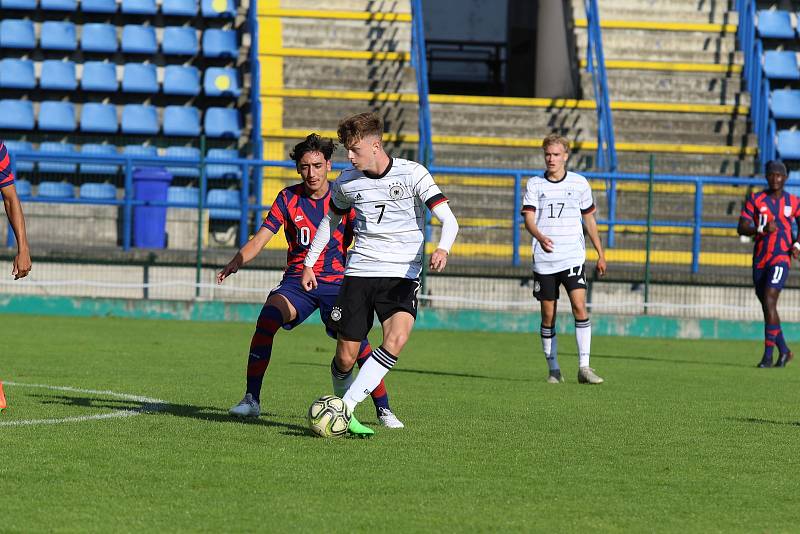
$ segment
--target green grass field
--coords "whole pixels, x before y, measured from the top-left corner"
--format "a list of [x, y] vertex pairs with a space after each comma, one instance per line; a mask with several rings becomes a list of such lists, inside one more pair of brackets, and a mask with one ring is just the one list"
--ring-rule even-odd
[[[545, 384], [546, 367], [537, 335], [416, 331], [387, 383], [395, 412], [408, 424], [405, 430], [378, 429], [372, 440], [316, 438], [306, 431], [304, 413], [311, 400], [330, 391], [329, 364], [334, 345], [316, 325], [278, 334], [262, 397], [265, 416], [251, 424], [230, 420], [225, 412], [243, 394], [243, 371], [252, 325], [108, 319], [41, 318], [4, 315], [0, 378], [5, 381], [9, 408], [0, 418], [0, 532], [32, 531], [395, 532], [445, 531], [770, 532], [798, 531], [799, 364], [780, 370], [757, 370], [760, 343], [595, 338], [592, 364], [607, 381], [603, 386], [579, 386], [575, 380], [576, 360], [573, 337], [560, 336], [561, 364], [568, 382], [557, 386]], [[165, 400], [156, 411], [125, 418], [11, 426], [12, 422], [98, 415], [122, 409], [140, 410], [143, 403], [107, 395], [21, 386], [36, 384], [118, 392]], [[358, 408], [361, 421], [376, 425], [369, 399]]]

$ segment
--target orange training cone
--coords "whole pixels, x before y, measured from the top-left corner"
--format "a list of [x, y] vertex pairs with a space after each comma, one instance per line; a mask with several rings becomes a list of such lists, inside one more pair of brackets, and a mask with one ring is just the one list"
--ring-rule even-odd
[[6, 401], [4, 394], [2, 385], [2, 381], [0, 381], [0, 412], [2, 412], [2, 410], [6, 409], [7, 406]]

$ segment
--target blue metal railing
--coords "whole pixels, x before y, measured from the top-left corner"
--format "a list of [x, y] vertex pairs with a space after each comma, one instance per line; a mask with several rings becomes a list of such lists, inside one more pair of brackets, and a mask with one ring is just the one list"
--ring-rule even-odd
[[[593, 86], [597, 112], [597, 159], [595, 167], [601, 171], [612, 173], [616, 171], [618, 163], [615, 145], [614, 133], [602, 40], [599, 10], [596, 0], [584, 0], [587, 22], [587, 71], [592, 74]], [[616, 208], [616, 195], [612, 193], [609, 197], [608, 210], [611, 221], [615, 218]], [[612, 225], [609, 230], [607, 240], [607, 247], [615, 247], [615, 233]], [[613, 176], [607, 184], [607, 190], [616, 191], [616, 183]]]
[[248, 25], [251, 38], [250, 54], [251, 80], [250, 98], [251, 114], [253, 122], [253, 130], [251, 133], [251, 139], [253, 146], [253, 158], [259, 160], [263, 157], [263, 142], [260, 129], [261, 121], [260, 78], [260, 64], [258, 59], [259, 27], [257, 19], [257, 2], [251, 2], [248, 13]]
[[418, 126], [419, 132], [418, 155], [418, 161], [428, 167], [434, 163], [434, 154], [432, 140], [432, 130], [430, 114], [428, 77], [426, 56], [423, 12], [421, 0], [412, 0], [411, 4], [412, 12], [412, 64], [415, 69], [419, 104], [418, 109]]
[[765, 75], [762, 61], [763, 55], [763, 44], [756, 32], [756, 2], [752, 0], [736, 0], [736, 9], [739, 15], [737, 34], [739, 44], [744, 54], [745, 62], [743, 71], [747, 89], [751, 94], [750, 115], [753, 131], [757, 134], [759, 155], [762, 163], [774, 159], [776, 155], [775, 134], [776, 127], [774, 119], [770, 119], [769, 106], [770, 85]]
[[[144, 165], [202, 168], [202, 163], [182, 158], [147, 158], [127, 156], [105, 156], [46, 154], [35, 152], [18, 152], [12, 160], [12, 169], [16, 164], [16, 160], [97, 163], [116, 163], [124, 166], [125, 195], [122, 200], [53, 199], [30, 196], [20, 197], [26, 202], [123, 206], [123, 250], [130, 250], [132, 243], [133, 207], [138, 206], [159, 206], [198, 209], [198, 204], [134, 200], [132, 175], [134, 167]], [[704, 186], [710, 185], [764, 186], [764, 179], [747, 179], [716, 176], [654, 175], [654, 183], [688, 184], [694, 186], [694, 211], [692, 220], [653, 220], [652, 225], [656, 227], [673, 227], [692, 228], [693, 242], [691, 272], [698, 273], [701, 248], [701, 232], [703, 228], [735, 228], [738, 221], [724, 222], [712, 222], [703, 220]], [[257, 212], [267, 211], [271, 206], [258, 200], [250, 202], [251, 180], [253, 188], [258, 188], [263, 167], [274, 167], [294, 169], [296, 162], [240, 159], [205, 160], [205, 164], [238, 165], [242, 170], [238, 245], [242, 245], [260, 228], [261, 222]], [[513, 205], [508, 206], [508, 218], [512, 221], [509, 239], [513, 246], [511, 263], [516, 266], [522, 264], [519, 252], [523, 237], [528, 238], [523, 229], [520, 211], [525, 177], [543, 174], [543, 169], [506, 169], [435, 166], [429, 168], [434, 175], [442, 174], [468, 176], [512, 177], [514, 181]], [[595, 180], [648, 183], [650, 176], [644, 173], [583, 172], [584, 177]], [[618, 225], [647, 226], [647, 219], [619, 219], [609, 211], [609, 217], [597, 220], [599, 224], [607, 225], [610, 233]], [[616, 189], [607, 189], [607, 202], [616, 201]], [[206, 192], [208, 179], [201, 168], [201, 190]], [[228, 205], [204, 204], [202, 208], [233, 208]], [[339, 170], [346, 168], [348, 164], [336, 163], [332, 168]], [[430, 235], [430, 220], [427, 221], [426, 235]]]

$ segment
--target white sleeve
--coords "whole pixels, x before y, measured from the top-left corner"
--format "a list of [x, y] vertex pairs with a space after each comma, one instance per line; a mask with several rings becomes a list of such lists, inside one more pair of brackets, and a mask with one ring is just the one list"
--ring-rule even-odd
[[423, 201], [431, 211], [439, 204], [447, 201], [447, 199], [441, 191], [428, 170], [423, 165], [416, 165], [413, 171], [414, 186], [413, 187], [413, 194]]
[[588, 181], [584, 179], [585, 186], [581, 194], [580, 203], [581, 214], [586, 214], [591, 213], [595, 211], [595, 206], [592, 193], [591, 187]]
[[336, 228], [341, 220], [341, 216], [330, 209], [326, 215], [322, 218], [303, 263], [305, 267], [309, 267], [313, 268], [331, 238], [331, 228]]
[[521, 212], [529, 211], [536, 211], [538, 202], [537, 193], [537, 189], [535, 185], [535, 180], [532, 178], [528, 180], [524, 197], [523, 198]]
[[434, 207], [432, 211], [435, 216], [441, 221], [442, 227], [440, 239], [438, 247], [449, 253], [458, 233], [459, 227], [458, 223], [447, 202], [441, 202]]
[[342, 190], [339, 180], [338, 179], [331, 184], [330, 207], [341, 213], [345, 213], [353, 206]]

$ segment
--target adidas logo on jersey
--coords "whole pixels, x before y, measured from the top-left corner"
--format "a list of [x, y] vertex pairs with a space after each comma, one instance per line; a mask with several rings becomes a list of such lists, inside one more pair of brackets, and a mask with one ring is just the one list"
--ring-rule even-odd
[[355, 200], [363, 200], [363, 198], [361, 194], [359, 193], [357, 193], [356, 197], [355, 195]]

